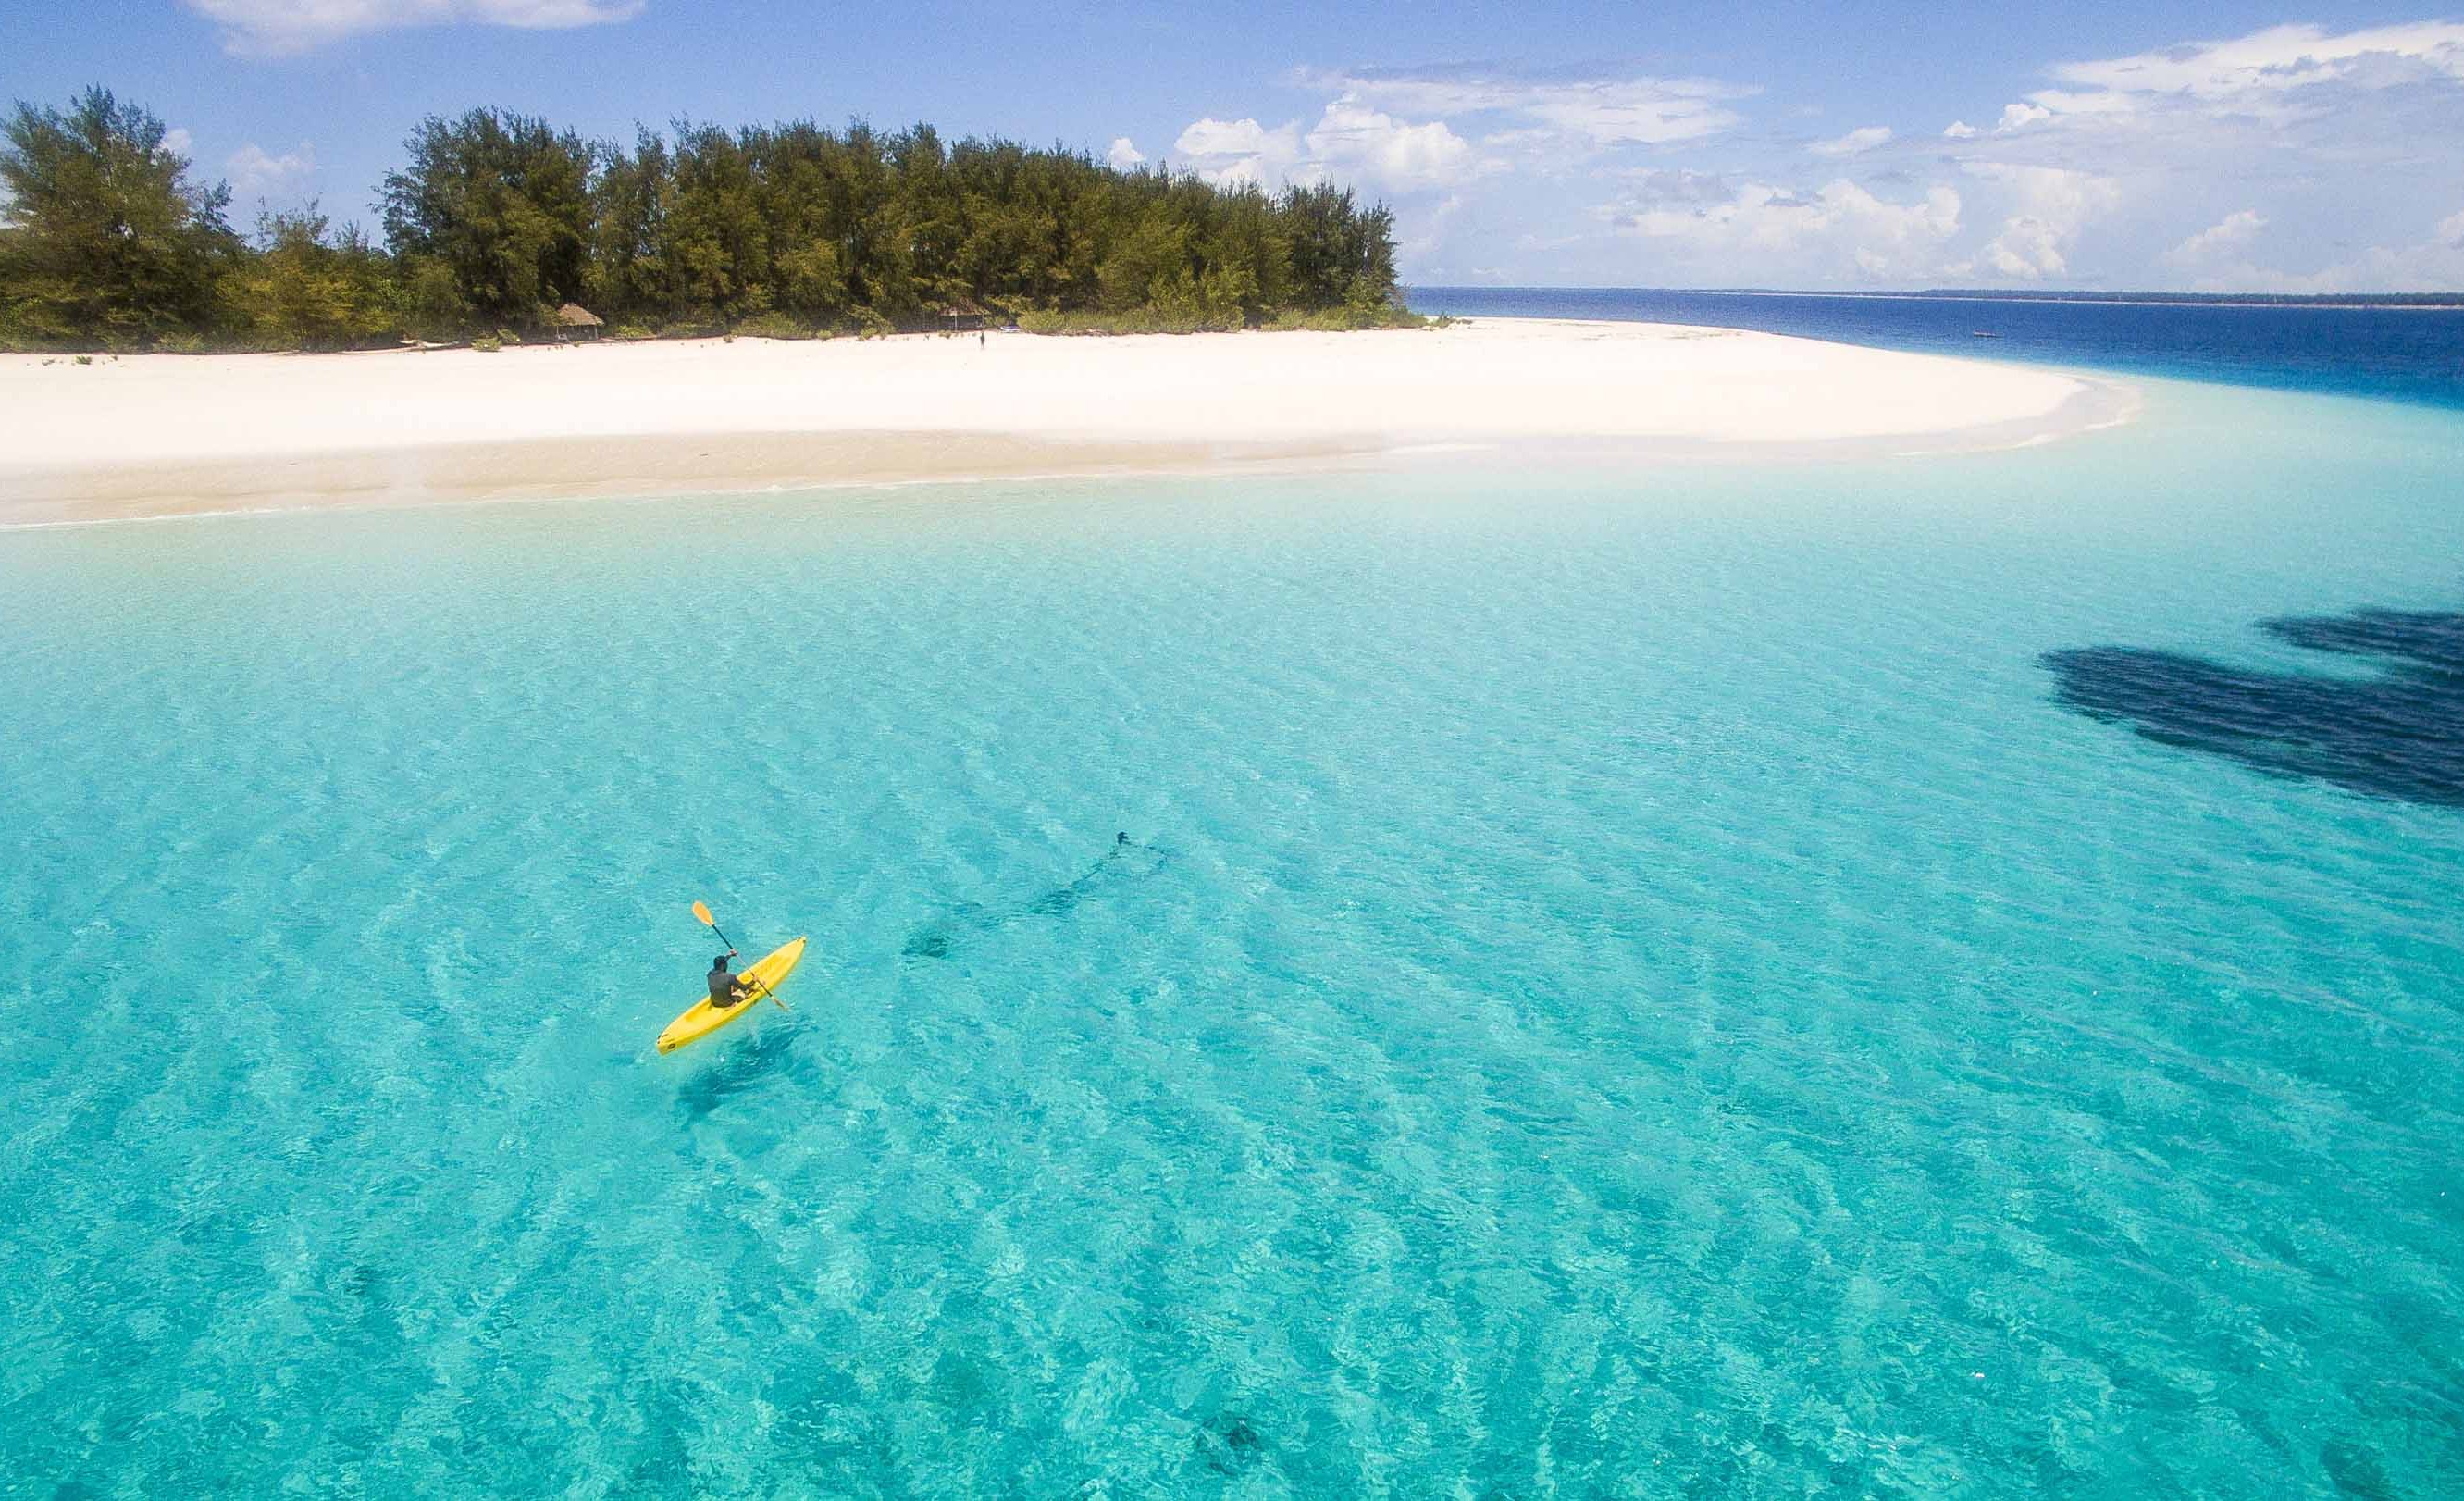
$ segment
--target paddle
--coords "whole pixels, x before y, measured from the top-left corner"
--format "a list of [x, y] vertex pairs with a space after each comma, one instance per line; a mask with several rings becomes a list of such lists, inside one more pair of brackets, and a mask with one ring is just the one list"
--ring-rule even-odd
[[[708, 907], [704, 902], [697, 900], [691, 906], [694, 916], [705, 925], [711, 928], [733, 952], [735, 946], [715, 922]], [[755, 976], [753, 982], [759, 995], [766, 996], [783, 1011], [789, 1010], [765, 982]]]

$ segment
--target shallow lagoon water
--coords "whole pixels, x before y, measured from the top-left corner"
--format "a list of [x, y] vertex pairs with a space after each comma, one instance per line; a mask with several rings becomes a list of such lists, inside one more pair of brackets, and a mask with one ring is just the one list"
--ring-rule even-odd
[[[27, 1492], [745, 1494], [2455, 1494], [2464, 1460], [2464, 812], [2159, 742], [2061, 706], [2046, 653], [2116, 645], [2347, 677], [2375, 671], [2255, 630], [2264, 618], [2464, 605], [2464, 416], [2358, 401], [2153, 383], [2143, 422], [2043, 450], [1927, 459], [1550, 473], [1504, 469], [439, 507], [0, 534], [0, 998], [12, 1024], [0, 1047], [0, 1472]], [[650, 1048], [710, 959], [692, 899], [708, 898], [748, 953], [810, 933], [787, 1003], [671, 1058]]]

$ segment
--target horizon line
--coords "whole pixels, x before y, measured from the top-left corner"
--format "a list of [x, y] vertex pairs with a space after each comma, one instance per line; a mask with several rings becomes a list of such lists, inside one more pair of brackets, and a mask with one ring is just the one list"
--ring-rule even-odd
[[1728, 286], [1692, 287], [1626, 283], [1541, 284], [1411, 281], [1402, 283], [1406, 291], [1522, 292], [1636, 292], [1725, 296], [1817, 297], [1892, 299], [1932, 298], [2002, 301], [2057, 300], [2188, 304], [2365, 305], [2397, 308], [2464, 308], [2464, 290], [2434, 292], [2359, 291], [2327, 293], [2102, 291], [2092, 289], [2013, 289], [1945, 287], [1903, 290]]

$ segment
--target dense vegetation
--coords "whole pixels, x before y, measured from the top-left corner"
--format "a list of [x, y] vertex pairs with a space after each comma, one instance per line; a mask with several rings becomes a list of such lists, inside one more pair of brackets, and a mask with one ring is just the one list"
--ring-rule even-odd
[[421, 121], [381, 187], [382, 246], [309, 209], [264, 215], [246, 237], [229, 224], [230, 189], [198, 183], [158, 119], [97, 87], [61, 111], [18, 103], [0, 132], [0, 346], [59, 348], [341, 348], [420, 339], [504, 338], [550, 326], [560, 304], [583, 303], [623, 335], [739, 332], [784, 337], [938, 326], [948, 314], [1007, 316], [1037, 331], [1187, 330], [1268, 326], [1364, 327], [1410, 321], [1397, 298], [1391, 214], [1331, 186], [1288, 188], [1279, 196], [1157, 170], [1115, 170], [1078, 151], [971, 140], [947, 144], [929, 125], [892, 133], [799, 123], [734, 131], [688, 121], [624, 144], [590, 141], [540, 120], [486, 109]]

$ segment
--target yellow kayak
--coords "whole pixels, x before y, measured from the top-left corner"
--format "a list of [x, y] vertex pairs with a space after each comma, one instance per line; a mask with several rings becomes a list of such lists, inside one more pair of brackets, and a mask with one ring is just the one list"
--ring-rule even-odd
[[737, 975], [754, 996], [741, 1004], [723, 1008], [714, 1007], [707, 997], [675, 1018], [656, 1040], [659, 1053], [668, 1053], [722, 1028], [767, 999], [765, 992], [774, 990], [800, 960], [806, 946], [806, 938], [799, 936]]

